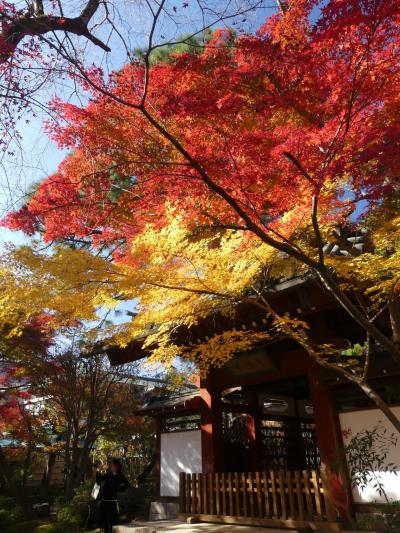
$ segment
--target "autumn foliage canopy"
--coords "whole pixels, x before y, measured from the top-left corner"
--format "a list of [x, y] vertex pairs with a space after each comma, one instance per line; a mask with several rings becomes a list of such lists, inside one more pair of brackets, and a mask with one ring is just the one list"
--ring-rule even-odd
[[[400, 432], [400, 422], [367, 382], [371, 342], [379, 344], [400, 365], [400, 139], [400, 2], [384, 0], [280, 0], [280, 9], [254, 33], [235, 33], [227, 29], [216, 29], [206, 44], [168, 52], [157, 60], [152, 47], [109, 76], [98, 67], [72, 69], [70, 74], [85, 96], [85, 106], [54, 99], [52, 105], [58, 120], [46, 124], [47, 132], [67, 154], [55, 173], [39, 184], [25, 205], [2, 220], [5, 226], [42, 237], [49, 243], [48, 253], [27, 246], [2, 258], [7, 306], [24, 307], [32, 318], [44, 308], [56, 324], [69, 324], [75, 320], [93, 321], [99, 308], [114, 308], [124, 301], [134, 318], [116, 326], [93, 328], [94, 340], [107, 340], [124, 347], [137, 338], [156, 361], [171, 362], [178, 354], [195, 360], [201, 372], [223, 364], [234, 354], [276, 335], [291, 337], [317, 362], [359, 386], [384, 412]], [[313, 343], [305, 319], [277, 315], [265, 296], [264, 285], [312, 272], [343, 310], [365, 333], [361, 356], [352, 353], [344, 363], [341, 351], [334, 346]], [[179, 327], [189, 329], [213, 314], [226, 317], [241, 304], [262, 306], [269, 325], [262, 331], [226, 331], [184, 346], [173, 335]], [[17, 56], [19, 45], [8, 53], [5, 70]], [[337, 254], [326, 253], [326, 246], [340, 250]], [[350, 245], [345, 234], [357, 234]]]
[[66, 122], [48, 125], [49, 133], [61, 147], [71, 151], [56, 172], [42, 183], [28, 204], [5, 220], [8, 227], [23, 229], [29, 234], [43, 228], [46, 240], [59, 239], [70, 235], [91, 236], [95, 244], [116, 244], [116, 257], [126, 256], [126, 244], [150, 222], [160, 227], [167, 221], [165, 210], [169, 203], [183, 212], [189, 225], [243, 226], [243, 217], [220, 194], [222, 188], [254, 223], [283, 241], [308, 225], [312, 193], [318, 190], [320, 221], [346, 223], [349, 217], [364, 215], [398, 191], [399, 159], [400, 5], [396, 2], [360, 0], [331, 1], [321, 8], [315, 0], [296, 0], [286, 13], [270, 17], [255, 35], [235, 36], [227, 30], [217, 30], [203, 52], [172, 55], [169, 61], [153, 65], [147, 74], [141, 61], [134, 61], [105, 81], [99, 69], [89, 72], [91, 101], [85, 108], [55, 100], [53, 104]]
[[[399, 175], [400, 73], [400, 3], [380, 0], [293, 0], [280, 12], [268, 18], [255, 34], [235, 34], [228, 30], [216, 30], [207, 44], [191, 51], [171, 53], [166, 61], [151, 61], [151, 55], [135, 59], [108, 78], [95, 66], [77, 78], [88, 98], [88, 105], [80, 106], [55, 99], [52, 104], [61, 120], [46, 124], [50, 136], [69, 153], [54, 174], [41, 182], [25, 206], [2, 220], [10, 228], [24, 230], [29, 236], [41, 232], [47, 242], [74, 242], [74, 250], [58, 247], [50, 259], [31, 251], [21, 251], [14, 264], [24, 261], [26, 284], [33, 294], [27, 300], [64, 317], [88, 320], [100, 305], [116, 306], [121, 300], [136, 301], [139, 314], [125, 329], [118, 342], [125, 345], [134, 337], [156, 331], [156, 342], [164, 357], [178, 353], [168, 334], [178, 324], [190, 325], [220, 307], [229, 307], [250, 292], [262, 271], [277, 278], [297, 260], [296, 268], [313, 268], [345, 310], [374, 338], [400, 359], [398, 348], [369, 319], [393, 302], [398, 296]], [[368, 228], [370, 242], [361, 256], [324, 259], [323, 246], [337, 229], [351, 225], [353, 229]], [[360, 311], [343, 293], [346, 284], [361, 291], [371, 309]], [[232, 344], [247, 343], [248, 339], [233, 337]], [[33, 271], [42, 285], [29, 283]], [[217, 350], [205, 347], [199, 358]], [[233, 351], [226, 351], [219, 363]]]

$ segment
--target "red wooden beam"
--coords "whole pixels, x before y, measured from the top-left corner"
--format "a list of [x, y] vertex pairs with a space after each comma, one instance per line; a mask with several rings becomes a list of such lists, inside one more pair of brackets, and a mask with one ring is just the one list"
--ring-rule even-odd
[[202, 399], [200, 412], [201, 416], [201, 431], [202, 453], [202, 467], [203, 473], [222, 472], [224, 468], [223, 445], [222, 412], [220, 391], [214, 386], [212, 378], [212, 373], [210, 373], [206, 380], [202, 380], [201, 385], [200, 394]]

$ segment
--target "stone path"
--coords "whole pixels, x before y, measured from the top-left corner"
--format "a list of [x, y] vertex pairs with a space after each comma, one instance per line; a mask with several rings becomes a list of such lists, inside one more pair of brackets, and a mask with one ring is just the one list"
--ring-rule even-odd
[[[200, 523], [196, 524], [189, 524], [177, 521], [178, 520], [163, 521], [143, 522], [133, 522], [132, 524], [115, 526], [113, 528], [113, 533], [148, 533], [171, 532], [200, 533], [282, 533], [282, 529], [276, 529], [256, 527], [240, 526], [221, 524]], [[290, 530], [290, 533], [298, 533], [294, 530]]]
[[[161, 533], [168, 532], [201, 533], [269, 533], [300, 533], [296, 530], [291, 529], [289, 530], [285, 529], [267, 528], [252, 526], [240, 526], [221, 524], [203, 523], [189, 524], [176, 520], [157, 520], [159, 521], [136, 522], [126, 525], [113, 526], [113, 533]], [[343, 530], [341, 533], [379, 533], [375, 531], [368, 532]]]

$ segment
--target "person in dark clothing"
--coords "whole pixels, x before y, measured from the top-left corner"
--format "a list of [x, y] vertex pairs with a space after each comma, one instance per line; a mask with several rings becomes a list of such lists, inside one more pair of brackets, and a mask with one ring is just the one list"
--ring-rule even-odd
[[106, 473], [96, 472], [96, 482], [102, 485], [99, 494], [100, 505], [99, 512], [99, 526], [104, 529], [104, 533], [112, 533], [112, 527], [118, 524], [119, 517], [118, 514], [118, 510], [117, 493], [125, 490], [130, 487], [130, 484], [122, 472], [121, 462], [117, 459], [112, 459], [109, 469]]

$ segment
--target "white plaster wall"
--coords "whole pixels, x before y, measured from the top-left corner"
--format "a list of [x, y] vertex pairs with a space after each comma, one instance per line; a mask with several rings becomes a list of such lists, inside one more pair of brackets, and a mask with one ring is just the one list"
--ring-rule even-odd
[[[396, 430], [390, 422], [385, 418], [380, 410], [374, 409], [356, 411], [339, 414], [340, 424], [342, 430], [351, 430], [351, 434], [354, 435], [359, 432], [366, 429], [370, 430], [377, 425], [385, 427], [391, 433], [397, 434]], [[381, 472], [376, 472], [382, 481], [387, 495], [390, 500], [400, 500], [400, 434], [396, 446], [392, 446], [387, 459], [387, 463], [393, 463], [397, 466], [398, 474]], [[353, 491], [354, 502], [360, 503], [381, 502], [385, 503], [385, 499], [376, 492], [372, 485], [361, 491], [355, 487]], [[397, 417], [400, 417], [400, 405], [392, 408]], [[346, 443], [352, 435], [348, 437], [344, 436], [344, 442]]]
[[193, 431], [166, 433], [161, 433], [161, 463], [160, 486], [160, 496], [179, 496], [179, 476], [180, 472], [193, 473], [202, 473], [201, 430], [194, 430]]

